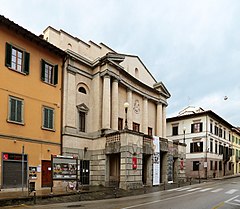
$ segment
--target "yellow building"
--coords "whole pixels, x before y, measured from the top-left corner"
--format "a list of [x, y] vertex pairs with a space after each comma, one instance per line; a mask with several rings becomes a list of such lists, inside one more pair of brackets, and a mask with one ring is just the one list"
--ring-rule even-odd
[[26, 187], [29, 179], [31, 185], [35, 184], [36, 189], [51, 185], [51, 154], [61, 154], [61, 120], [62, 98], [61, 94], [62, 84], [62, 64], [64, 59], [65, 53], [61, 50], [13, 22], [0, 15], [0, 154], [0, 189]]
[[233, 150], [234, 150], [232, 158], [233, 166], [233, 173], [235, 174], [239, 174], [240, 172], [240, 130], [237, 128], [233, 128], [232, 142]]

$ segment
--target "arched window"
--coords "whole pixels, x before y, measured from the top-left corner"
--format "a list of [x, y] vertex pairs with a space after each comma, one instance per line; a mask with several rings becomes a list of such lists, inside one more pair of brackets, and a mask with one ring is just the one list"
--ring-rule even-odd
[[87, 93], [85, 88], [83, 87], [79, 87], [78, 91], [81, 93], [86, 94]]
[[138, 68], [135, 68], [135, 77], [138, 78], [139, 78], [139, 72]]

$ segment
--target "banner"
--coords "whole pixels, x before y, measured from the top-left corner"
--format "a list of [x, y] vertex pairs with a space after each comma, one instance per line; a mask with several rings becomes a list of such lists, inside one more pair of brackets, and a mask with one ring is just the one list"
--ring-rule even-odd
[[159, 137], [155, 136], [153, 136], [153, 145], [154, 149], [153, 158], [153, 185], [160, 185], [160, 148]]

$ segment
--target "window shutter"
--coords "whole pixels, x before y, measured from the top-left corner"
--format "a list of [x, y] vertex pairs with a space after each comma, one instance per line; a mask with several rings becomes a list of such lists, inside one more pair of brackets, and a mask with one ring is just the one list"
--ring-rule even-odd
[[29, 70], [30, 58], [30, 53], [26, 52], [24, 52], [24, 68], [23, 72], [27, 74], [28, 75], [29, 74]]
[[49, 110], [51, 109], [47, 110], [49, 111], [49, 127], [47, 128], [53, 129], [53, 110]]
[[191, 124], [191, 133], [194, 133], [194, 124]]
[[44, 122], [43, 126], [46, 128], [48, 128], [48, 109], [46, 108], [44, 108], [44, 119], [43, 124]]
[[58, 82], [58, 65], [55, 65], [54, 68], [54, 84], [55, 86]]
[[193, 153], [193, 143], [190, 143], [190, 153]]
[[5, 66], [7, 67], [11, 67], [11, 62], [12, 50], [12, 46], [8, 43], [6, 43], [6, 53], [5, 57], [6, 55], [5, 60]]
[[17, 114], [16, 117], [17, 115], [16, 121], [18, 122], [22, 122], [22, 102], [18, 100], [16, 101], [17, 105]]
[[13, 121], [15, 120], [15, 116], [16, 102], [14, 99], [10, 98], [10, 120]]
[[41, 63], [41, 80], [44, 81], [45, 81], [45, 62], [42, 58]]

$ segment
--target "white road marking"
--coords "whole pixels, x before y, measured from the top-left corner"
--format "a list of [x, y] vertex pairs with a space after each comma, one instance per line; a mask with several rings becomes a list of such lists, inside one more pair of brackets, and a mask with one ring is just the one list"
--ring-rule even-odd
[[236, 199], [236, 200], [233, 201], [240, 203], [240, 200]]
[[224, 193], [227, 194], [232, 194], [238, 191], [237, 189], [232, 189], [226, 192]]
[[187, 187], [185, 188], [180, 188], [176, 191], [184, 191], [190, 189], [191, 189], [191, 187]]
[[214, 188], [206, 188], [199, 191], [202, 192], [208, 191]]
[[194, 189], [186, 190], [190, 192], [195, 191], [200, 189], [202, 188], [192, 188]]
[[223, 190], [223, 188], [220, 188], [212, 191], [211, 192], [215, 193]]
[[[224, 202], [228, 204], [240, 206], [240, 204], [231, 202], [232, 200], [236, 201], [237, 200], [233, 200], [239, 197], [239, 195], [238, 195], [234, 197], [229, 199], [230, 200], [228, 200]], [[237, 201], [237, 202], [238, 202], [238, 201]], [[240, 202], [240, 201], [239, 201], [239, 202]]]
[[167, 199], [158, 200], [150, 202], [148, 202], [140, 204], [130, 206], [122, 208], [120, 209], [124, 209], [137, 208], [143, 206], [152, 204], [156, 203], [170, 200], [183, 197], [186, 196], [192, 195], [193, 194], [197, 192], [190, 192], [192, 193], [187, 193], [180, 195], [172, 197], [166, 198]]

